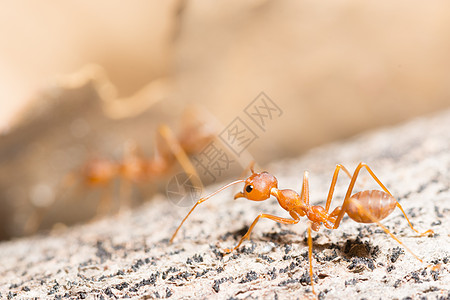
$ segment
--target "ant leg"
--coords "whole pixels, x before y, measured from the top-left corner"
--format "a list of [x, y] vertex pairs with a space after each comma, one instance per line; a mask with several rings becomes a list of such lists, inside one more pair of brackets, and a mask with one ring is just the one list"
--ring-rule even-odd
[[174, 134], [170, 128], [165, 125], [161, 125], [158, 130], [160, 134], [164, 139], [169, 147], [170, 151], [171, 151], [186, 173], [194, 175], [196, 176], [191, 177], [194, 185], [195, 186], [203, 188], [203, 185], [194, 166], [192, 164], [188, 156], [176, 138]]
[[23, 228], [23, 233], [27, 234], [25, 235], [30, 235], [36, 233], [39, 229], [40, 227], [45, 214], [48, 209], [48, 207], [42, 208], [44, 207], [35, 207], [30, 215]]
[[239, 180], [235, 181], [222, 187], [216, 191], [202, 198], [196, 202], [196, 203], [182, 221], [172, 236], [170, 240], [170, 243], [172, 243], [179, 230], [185, 221], [197, 206], [198, 205], [205, 201], [216, 194], [232, 185], [239, 183], [245, 182], [245, 180]]
[[325, 210], [328, 213], [331, 203], [331, 202], [335, 187], [338, 177], [339, 172], [341, 169], [347, 174], [350, 179], [352, 179], [352, 177], [350, 173], [343, 165], [339, 164], [337, 164], [333, 175], [332, 180], [327, 198]]
[[109, 185], [103, 186], [101, 187], [102, 191], [100, 200], [97, 206], [96, 218], [100, 218], [100, 217], [108, 214], [111, 209], [112, 203], [112, 187], [113, 189], [112, 183], [107, 184]]
[[[352, 179], [344, 199], [344, 203], [340, 212], [335, 222], [334, 229], [338, 228], [339, 225], [345, 213], [348, 206], [350, 197], [355, 183], [360, 170], [364, 167], [383, 190], [395, 199], [395, 198], [390, 192], [377, 177], [371, 169], [367, 164], [361, 162], [357, 167], [352, 177]], [[421, 233], [413, 227], [413, 226], [403, 209], [396, 199], [396, 206], [399, 207], [407, 221], [411, 229], [422, 236], [435, 233], [431, 230], [427, 230], [426, 232]]]
[[432, 235], [434, 234], [434, 231], [430, 229], [422, 233], [415, 229], [411, 223], [405, 212], [402, 207], [396, 199], [396, 205], [401, 211], [408, 223], [411, 229], [417, 233], [421, 236]]
[[345, 213], [350, 202], [349, 202], [351, 194], [355, 184], [357, 178], [362, 167], [366, 167], [369, 172], [375, 180], [383, 189], [387, 193], [392, 196], [392, 195], [387, 189], [368, 167], [365, 163], [361, 162], [356, 168], [351, 179], [351, 181], [347, 190], [344, 200], [344, 202], [338, 215], [335, 222], [333, 229], [334, 229], [338, 228], [341, 221]]
[[123, 178], [120, 183], [119, 198], [119, 211], [124, 211], [130, 209], [132, 206], [133, 201], [132, 197], [133, 195], [133, 191], [132, 182], [127, 178]]
[[263, 218], [267, 218], [279, 223], [284, 224], [295, 224], [299, 222], [300, 218], [294, 213], [290, 213], [292, 217], [296, 218], [295, 219], [291, 219], [279, 217], [267, 214], [261, 214], [257, 216], [251, 225], [246, 234], [242, 237], [237, 245], [233, 248], [224, 249], [224, 253], [229, 253], [237, 249], [242, 243], [245, 239], [249, 238], [250, 235], [253, 229], [259, 220], [259, 219]]
[[418, 260], [423, 263], [423, 260], [421, 259], [398, 239], [398, 238], [383, 225], [368, 211], [357, 201], [354, 200], [350, 198], [348, 201], [350, 202], [358, 208], [358, 212], [368, 217], [372, 222], [377, 224], [380, 228], [381, 227], [384, 232], [389, 235], [403, 247], [410, 253]]
[[310, 279], [312, 291], [313, 294], [316, 294], [314, 288], [313, 270], [312, 261], [312, 255], [313, 251], [312, 246], [311, 227], [312, 222], [308, 222], [308, 226], [307, 230], [308, 234], [308, 253], [309, 267]]
[[300, 197], [304, 203], [308, 206], [309, 206], [309, 172], [307, 171], [304, 172], [302, 187], [301, 190]]
[[124, 209], [128, 209], [132, 207], [133, 199], [132, 200], [133, 192], [133, 185], [138, 181], [142, 180], [144, 171], [143, 170], [145, 159], [142, 154], [140, 147], [133, 141], [129, 141], [124, 144], [123, 157], [122, 162], [119, 164], [118, 171], [120, 177], [119, 192], [119, 211], [123, 211]]
[[[399, 202], [394, 198], [396, 202], [396, 206], [400, 209], [408, 223], [411, 229], [422, 236], [428, 235], [430, 234], [434, 234], [434, 231], [430, 229], [422, 233], [421, 233], [413, 227], [413, 226], [406, 214]], [[393, 197], [393, 196], [388, 190], [381, 182], [376, 176], [369, 166], [365, 164], [362, 164], [361, 167], [365, 167], [370, 174], [378, 184], [382, 187], [384, 191]]]

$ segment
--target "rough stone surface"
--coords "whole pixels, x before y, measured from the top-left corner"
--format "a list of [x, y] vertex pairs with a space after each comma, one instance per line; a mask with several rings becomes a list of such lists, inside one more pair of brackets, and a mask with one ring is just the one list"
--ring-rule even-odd
[[[259, 222], [250, 239], [239, 250], [230, 255], [222, 255], [221, 249], [233, 246], [260, 211], [287, 217], [274, 199], [259, 203], [231, 199], [237, 188], [231, 188], [198, 207], [187, 221], [172, 245], [167, 242], [188, 209], [174, 206], [162, 194], [139, 209], [62, 231], [55, 231], [48, 234], [0, 243], [0, 298], [23, 299], [36, 297], [49, 299], [120, 298], [239, 298], [312, 298], [308, 275], [307, 246], [305, 237], [306, 221], [292, 226], [276, 224], [269, 220]], [[314, 234], [314, 267], [318, 299], [449, 299], [450, 281], [449, 269], [450, 251], [450, 110], [438, 115], [413, 121], [399, 127], [383, 129], [345, 141], [318, 148], [297, 159], [277, 162], [265, 168], [278, 177], [280, 187], [299, 190], [303, 171], [310, 170], [311, 203], [324, 205], [335, 164], [341, 163], [352, 169], [361, 161], [368, 163], [381, 180], [399, 200], [416, 228], [421, 231], [432, 229], [437, 233], [434, 237], [420, 237], [411, 230], [398, 209], [383, 222], [408, 247], [426, 262], [421, 263], [375, 225], [361, 225], [346, 218], [337, 230], [322, 230]], [[340, 205], [349, 180], [341, 175], [332, 206]], [[364, 171], [356, 188], [371, 189], [377, 187]], [[436, 272], [427, 267], [428, 264], [441, 266]], [[214, 191], [221, 184], [208, 187], [208, 191]]]

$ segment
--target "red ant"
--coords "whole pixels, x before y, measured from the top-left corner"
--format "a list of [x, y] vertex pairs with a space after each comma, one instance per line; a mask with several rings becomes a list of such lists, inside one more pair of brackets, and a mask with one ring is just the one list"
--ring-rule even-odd
[[[125, 148], [123, 158], [119, 161], [99, 158], [88, 161], [78, 172], [73, 172], [65, 176], [62, 181], [60, 190], [65, 191], [67, 186], [81, 183], [90, 187], [100, 187], [104, 190], [97, 207], [97, 216], [103, 215], [110, 209], [111, 203], [110, 186], [116, 177], [121, 179], [121, 194], [130, 188], [129, 183], [151, 182], [171, 172], [177, 161], [186, 173], [196, 175], [191, 177], [193, 185], [201, 187], [201, 182], [195, 168], [190, 161], [189, 156], [199, 153], [205, 146], [215, 138], [214, 131], [215, 126], [211, 124], [211, 120], [201, 121], [196, 118], [198, 107], [184, 112], [181, 132], [177, 135], [166, 125], [159, 126], [155, 146], [155, 153], [153, 157], [146, 158], [141, 155], [135, 145]], [[33, 233], [38, 230], [48, 208], [36, 208], [23, 228], [26, 233]], [[121, 196], [126, 202], [123, 206], [129, 206], [130, 196], [126, 194]]]
[[[133, 147], [127, 150], [122, 161], [117, 162], [110, 160], [103, 159], [93, 160], [87, 163], [82, 172], [82, 177], [87, 185], [94, 186], [105, 186], [111, 183], [114, 178], [118, 177], [127, 182], [150, 182], [168, 173], [177, 160], [186, 173], [197, 175], [196, 169], [189, 160], [189, 156], [199, 152], [209, 142], [214, 138], [214, 134], [207, 132], [202, 132], [199, 127], [188, 126], [184, 128], [183, 132], [177, 137], [167, 125], [161, 125], [157, 131], [164, 142], [157, 138], [155, 155], [151, 158], [147, 159], [137, 153], [137, 147], [133, 145]], [[193, 176], [191, 179], [196, 186], [203, 186], [198, 176]], [[105, 200], [102, 200], [99, 206], [99, 210], [105, 209]]]
[[[178, 227], [169, 242], [172, 242], [186, 219], [198, 205], [230, 186], [238, 183], [245, 182], [243, 191], [236, 194], [233, 199], [242, 197], [254, 201], [263, 201], [273, 196], [278, 200], [279, 205], [291, 215], [292, 219], [266, 214], [261, 214], [257, 216], [246, 233], [234, 248], [224, 250], [225, 253], [229, 253], [237, 249], [250, 235], [257, 222], [262, 218], [266, 218], [282, 224], [295, 224], [299, 222], [301, 217], [305, 216], [309, 219], [308, 227], [309, 269], [312, 291], [315, 295], [313, 279], [311, 230], [318, 231], [322, 225], [329, 229], [337, 229], [345, 214], [358, 223], [375, 223], [400, 244], [417, 259], [422, 263], [424, 262], [402, 243], [398, 238], [379, 222], [390, 214], [397, 207], [401, 210], [412, 230], [420, 234], [421, 236], [435, 233], [431, 230], [421, 233], [413, 227], [402, 207], [376, 176], [369, 166], [364, 163], [359, 163], [352, 176], [344, 166], [338, 164], [335, 169], [325, 207], [319, 206], [310, 206], [309, 201], [309, 187], [308, 172], [305, 171], [300, 195], [292, 189], [279, 190], [277, 178], [267, 172], [255, 173], [252, 165], [250, 169], [252, 173], [247, 179], [238, 180], [226, 185], [209, 195], [200, 199], [189, 212]], [[340, 169], [349, 176], [351, 180], [342, 205], [337, 207], [329, 214], [329, 211], [334, 190]], [[351, 195], [358, 175], [362, 168], [366, 169], [383, 190], [365, 190]]]

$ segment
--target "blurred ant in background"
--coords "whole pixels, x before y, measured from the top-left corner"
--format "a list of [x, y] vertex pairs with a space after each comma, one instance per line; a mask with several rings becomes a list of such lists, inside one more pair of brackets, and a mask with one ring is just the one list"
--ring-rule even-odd
[[[76, 185], [92, 188], [101, 188], [103, 191], [96, 210], [96, 217], [108, 214], [112, 208], [112, 196], [113, 185], [116, 179], [120, 179], [119, 196], [119, 209], [131, 207], [131, 185], [141, 183], [152, 183], [163, 177], [172, 173], [177, 161], [185, 173], [196, 175], [190, 177], [193, 185], [199, 187], [203, 186], [195, 168], [188, 157], [198, 153], [215, 138], [215, 125], [210, 122], [200, 122], [196, 116], [200, 114], [194, 110], [184, 112], [182, 119], [182, 128], [177, 136], [167, 125], [159, 125], [158, 134], [155, 140], [155, 150], [152, 157], [144, 157], [135, 142], [129, 142], [125, 144], [122, 159], [118, 160], [99, 158], [89, 160], [79, 170], [66, 175], [61, 182], [60, 192], [65, 193], [68, 187]], [[38, 230], [49, 207], [37, 207], [30, 217], [25, 225], [25, 232], [33, 233]], [[59, 195], [57, 199], [64, 198]]]

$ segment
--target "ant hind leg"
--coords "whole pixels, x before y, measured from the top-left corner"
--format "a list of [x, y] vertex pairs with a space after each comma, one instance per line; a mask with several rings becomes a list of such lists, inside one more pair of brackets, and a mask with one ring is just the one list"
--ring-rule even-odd
[[[357, 178], [361, 169], [365, 168], [372, 177], [377, 183], [384, 191], [395, 199], [395, 198], [391, 193], [385, 186], [378, 178], [367, 164], [361, 162], [355, 170], [350, 183], [346, 194], [344, 200], [341, 210], [338, 215], [335, 222], [334, 229], [338, 228], [341, 221], [344, 215], [349, 204], [350, 197], [355, 184]], [[415, 229], [407, 216], [405, 212], [397, 200], [396, 201], [396, 206], [401, 210], [411, 229], [422, 236], [429, 235], [435, 233], [431, 230], [421, 233]]]
[[372, 222], [377, 224], [383, 231], [396, 241], [411, 254], [418, 260], [423, 263], [423, 260], [421, 259], [404, 244], [390, 231], [380, 222], [367, 210], [357, 201], [353, 199], [349, 198], [351, 199], [347, 200], [357, 207], [360, 214], [365, 216], [369, 218]]

